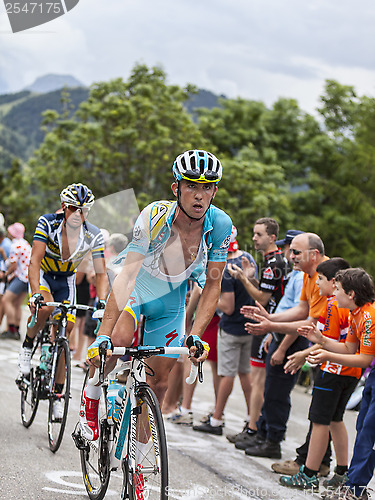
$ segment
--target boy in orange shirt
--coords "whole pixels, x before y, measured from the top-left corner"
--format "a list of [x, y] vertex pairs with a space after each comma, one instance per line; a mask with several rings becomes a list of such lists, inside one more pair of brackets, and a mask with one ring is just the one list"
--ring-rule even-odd
[[[327, 482], [328, 486], [340, 484], [347, 479], [346, 475], [348, 462], [348, 437], [343, 418], [346, 405], [361, 375], [360, 368], [345, 367], [341, 364], [325, 361], [320, 367], [315, 379], [312, 399], [309, 412], [309, 419], [312, 423], [312, 431], [305, 465], [301, 467], [299, 472], [292, 476], [281, 476], [280, 481], [283, 485], [297, 489], [319, 488], [318, 471], [327, 447], [330, 431], [335, 448], [337, 465], [334, 478]], [[327, 296], [326, 308], [319, 318], [316, 328], [320, 334], [336, 343], [345, 342], [348, 330], [349, 309], [339, 309], [334, 293], [336, 287], [335, 276], [338, 271], [349, 268], [349, 264], [343, 258], [333, 258], [319, 264], [317, 268], [318, 277], [317, 282], [321, 296]], [[307, 349], [306, 355], [317, 347]]]
[[[375, 290], [372, 278], [361, 268], [354, 268], [341, 271], [335, 276], [336, 284], [335, 296], [339, 307], [350, 309], [349, 324], [349, 331], [345, 343], [338, 343], [324, 336], [312, 327], [303, 327], [298, 331], [312, 341], [317, 343], [321, 346], [309, 356], [308, 360], [313, 363], [322, 363], [326, 361], [334, 363], [343, 363], [347, 366], [365, 368], [371, 364], [375, 354]], [[375, 467], [375, 424], [375, 371], [373, 367], [366, 382], [362, 398], [361, 406], [356, 425], [357, 433], [352, 460], [348, 472], [348, 480], [334, 492], [329, 491], [322, 495], [323, 498], [331, 500], [365, 500], [369, 498], [366, 488], [373, 475]]]

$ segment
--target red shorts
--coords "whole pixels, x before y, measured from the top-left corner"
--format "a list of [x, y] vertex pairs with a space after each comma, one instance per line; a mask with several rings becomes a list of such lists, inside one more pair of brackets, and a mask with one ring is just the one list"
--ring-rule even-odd
[[210, 350], [208, 355], [207, 360], [217, 363], [217, 336], [220, 319], [220, 317], [215, 313], [209, 324], [204, 332], [202, 336], [202, 340], [208, 343], [210, 347]]

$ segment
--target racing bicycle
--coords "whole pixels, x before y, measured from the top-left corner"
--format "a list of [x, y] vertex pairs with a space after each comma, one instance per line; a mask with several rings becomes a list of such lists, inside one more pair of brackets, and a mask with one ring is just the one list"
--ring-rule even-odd
[[[94, 385], [101, 383], [102, 395], [99, 401], [99, 438], [94, 441], [88, 441], [82, 436], [78, 423], [72, 435], [74, 442], [80, 451], [81, 465], [85, 487], [90, 500], [100, 500], [104, 498], [108, 487], [111, 472], [118, 469], [122, 470], [123, 476], [121, 499], [136, 500], [140, 499], [157, 500], [168, 500], [168, 460], [166, 438], [163, 420], [158, 400], [146, 381], [146, 375], [152, 376], [153, 372], [144, 359], [152, 356], [164, 354], [189, 354], [188, 347], [164, 347], [142, 346], [126, 348], [117, 347], [112, 350], [114, 355], [131, 357], [131, 361], [119, 362], [109, 376], [113, 378], [119, 371], [128, 370], [127, 381], [122, 391], [123, 393], [117, 421], [109, 414], [107, 402], [108, 378], [103, 378], [106, 348], [106, 341], [100, 346], [101, 368], [97, 369], [93, 378], [84, 382], [82, 393], [87, 383]], [[203, 381], [201, 363], [197, 366], [192, 364], [190, 375], [186, 380], [191, 385], [199, 374], [199, 380]], [[200, 356], [203, 349], [199, 345], [196, 357]]]
[[[71, 361], [69, 345], [66, 333], [67, 327], [67, 315], [75, 310], [93, 311], [94, 307], [80, 304], [71, 305], [66, 302], [41, 302], [36, 304], [37, 309], [28, 326], [33, 327], [36, 321], [39, 308], [45, 306], [58, 308], [60, 314], [57, 320], [49, 319], [38, 333], [32, 350], [31, 361], [31, 369], [28, 375], [20, 374], [16, 380], [18, 386], [21, 392], [21, 418], [24, 426], [29, 429], [35, 418], [40, 400], [48, 400], [49, 404], [48, 415], [48, 431], [49, 447], [52, 452], [56, 452], [61, 444], [66, 424], [70, 397], [71, 373]], [[60, 417], [54, 417], [53, 406], [56, 400], [61, 400], [63, 405], [63, 411]], [[56, 380], [64, 381], [56, 393]], [[43, 353], [45, 346], [48, 346], [48, 351]]]

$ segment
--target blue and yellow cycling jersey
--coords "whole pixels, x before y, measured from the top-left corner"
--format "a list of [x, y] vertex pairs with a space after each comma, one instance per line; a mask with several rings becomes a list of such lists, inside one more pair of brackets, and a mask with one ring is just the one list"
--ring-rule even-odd
[[202, 236], [197, 255], [194, 261], [185, 269], [173, 276], [165, 274], [162, 269], [163, 252], [171, 235], [173, 218], [177, 207], [177, 202], [165, 201], [158, 201], [149, 205], [141, 212], [134, 226], [132, 241], [125, 250], [119, 255], [120, 259], [129, 251], [140, 253], [145, 256], [142, 271], [164, 282], [179, 284], [190, 278], [203, 285], [205, 280], [205, 273], [208, 262], [225, 262], [226, 260], [232, 226], [232, 222], [229, 216], [223, 211], [212, 205], [208, 209], [204, 218]]
[[64, 219], [64, 213], [45, 214], [41, 216], [38, 221], [34, 235], [33, 240], [37, 241], [41, 241], [46, 244], [46, 250], [45, 255], [41, 263], [41, 270], [48, 274], [63, 275], [67, 276], [73, 274], [80, 263], [88, 252], [91, 251], [93, 259], [100, 258], [104, 258], [104, 239], [100, 229], [86, 221], [82, 224], [76, 247], [69, 259], [64, 261], [61, 256], [62, 242], [62, 236], [61, 236]]

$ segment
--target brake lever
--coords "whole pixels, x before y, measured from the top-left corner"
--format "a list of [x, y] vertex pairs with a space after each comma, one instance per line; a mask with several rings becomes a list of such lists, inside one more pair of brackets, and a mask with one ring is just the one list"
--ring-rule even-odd
[[203, 371], [202, 362], [199, 362], [198, 367], [198, 379], [200, 383], [203, 383]]
[[106, 358], [107, 346], [107, 341], [103, 341], [99, 346], [100, 365], [99, 370], [99, 383], [103, 385], [104, 379], [104, 370]]

